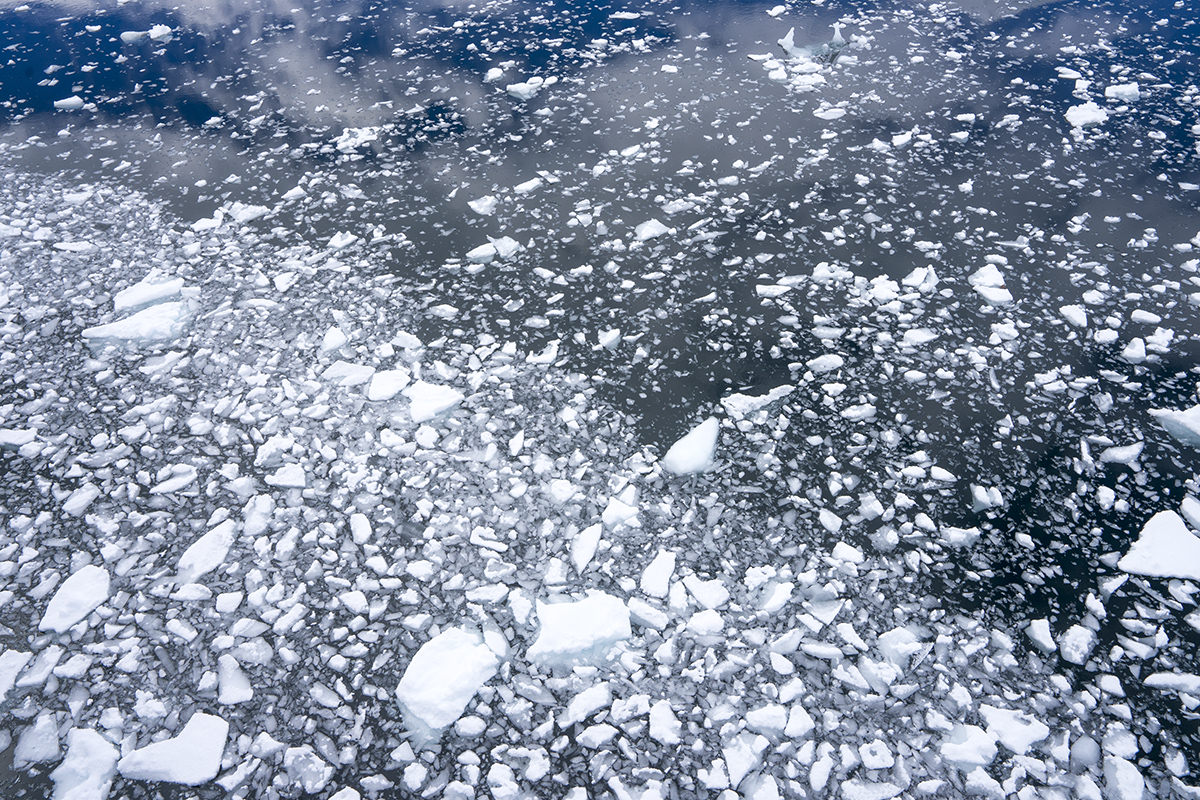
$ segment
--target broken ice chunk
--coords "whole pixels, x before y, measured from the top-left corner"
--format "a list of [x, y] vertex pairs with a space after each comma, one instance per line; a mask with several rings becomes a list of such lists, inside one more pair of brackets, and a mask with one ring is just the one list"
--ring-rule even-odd
[[32, 725], [25, 728], [20, 735], [13, 753], [13, 767], [19, 769], [31, 764], [58, 760], [60, 752], [57, 723], [53, 712], [44, 711], [37, 716]]
[[478, 634], [461, 628], [449, 628], [426, 642], [414, 655], [396, 689], [396, 694], [405, 716], [405, 722], [411, 726], [428, 729], [425, 733], [442, 729], [458, 719], [479, 689], [496, 674], [501, 662]]
[[640, 584], [641, 590], [648, 595], [661, 598], [667, 596], [669, 582], [674, 572], [676, 560], [675, 552], [664, 549], [660, 549], [654, 558], [642, 573]]
[[232, 654], [224, 653], [218, 659], [218, 679], [219, 683], [218, 702], [224, 705], [229, 705], [243, 703], [253, 698], [253, 689], [247, 677], [241, 668], [237, 660]]
[[485, 216], [493, 214], [498, 206], [498, 201], [496, 197], [492, 195], [487, 195], [471, 201], [467, 202], [471, 210], [478, 214]]
[[405, 369], [395, 369], [391, 370], [382, 370], [375, 373], [372, 377], [367, 389], [366, 396], [368, 400], [374, 402], [388, 400], [393, 397], [408, 385], [410, 379], [409, 372]]
[[107, 796], [115, 773], [119, 754], [117, 749], [94, 729], [74, 728], [67, 733], [67, 752], [65, 760], [49, 775], [54, 784], [53, 800], [102, 800]]
[[175, 737], [152, 743], [131, 752], [118, 762], [118, 769], [123, 777], [138, 780], [160, 781], [195, 786], [211, 780], [218, 774], [229, 728], [228, 723], [220, 717], [201, 712], [193, 714]]
[[997, 752], [995, 740], [991, 735], [978, 726], [957, 724], [943, 742], [940, 749], [944, 759], [964, 769], [988, 765], [995, 759]]
[[177, 569], [179, 582], [185, 584], [194, 583], [197, 579], [223, 564], [234, 539], [235, 527], [234, 520], [226, 519], [193, 542], [180, 557]]
[[82, 567], [65, 580], [52, 597], [39, 624], [39, 630], [63, 633], [85, 618], [108, 599], [110, 586], [109, 572], [105, 569], [94, 565], [87, 565]]
[[182, 334], [189, 316], [187, 307], [183, 301], [173, 301], [151, 306], [122, 319], [113, 322], [84, 329], [81, 334], [84, 338], [101, 342], [109, 341], [130, 343], [163, 341], [174, 339]]
[[635, 231], [635, 240], [639, 242], [644, 242], [663, 235], [674, 233], [675, 229], [668, 227], [656, 219], [650, 219], [636, 226]]
[[142, 281], [116, 293], [113, 298], [114, 309], [118, 311], [129, 311], [177, 297], [182, 293], [184, 286], [183, 278], [178, 278], [163, 280], [162, 273], [154, 268]]
[[428, 383], [424, 381], [418, 381], [403, 390], [403, 394], [410, 400], [410, 413], [413, 423], [420, 423], [430, 420], [460, 404], [464, 400], [464, 395], [453, 387]]
[[281, 488], [306, 488], [307, 478], [304, 468], [298, 464], [286, 464], [264, 478], [267, 484]]
[[1152, 409], [1149, 412], [1167, 432], [1181, 443], [1194, 447], [1200, 447], [1200, 404], [1184, 410]]
[[1074, 128], [1078, 129], [1102, 123], [1108, 119], [1108, 113], [1093, 101], [1089, 101], [1079, 105], [1072, 106], [1064, 113], [1069, 124]]
[[1182, 518], [1175, 511], [1163, 511], [1156, 514], [1146, 522], [1138, 538], [1129, 550], [1118, 562], [1118, 568], [1129, 573], [1157, 577], [1170, 577], [1200, 580], [1200, 539], [1190, 531]]
[[527, 654], [530, 660], [545, 665], [566, 665], [576, 662], [596, 660], [606, 654], [612, 645], [631, 636], [629, 610], [619, 598], [597, 591], [592, 591], [582, 600], [556, 603], [538, 602], [537, 610], [540, 626], [537, 638], [529, 648]]
[[713, 465], [713, 458], [718, 440], [719, 424], [716, 418], [708, 417], [671, 446], [661, 460], [662, 467], [669, 472], [680, 475], [708, 471]]
[[1049, 727], [1033, 717], [1020, 711], [1000, 708], [985, 704], [980, 706], [980, 713], [986, 722], [988, 734], [992, 735], [1002, 744], [1017, 755], [1023, 755], [1035, 744], [1047, 738], [1050, 733]]
[[794, 392], [795, 387], [790, 385], [782, 385], [771, 390], [763, 395], [749, 395], [736, 393], [722, 399], [721, 404], [732, 418], [741, 419]]

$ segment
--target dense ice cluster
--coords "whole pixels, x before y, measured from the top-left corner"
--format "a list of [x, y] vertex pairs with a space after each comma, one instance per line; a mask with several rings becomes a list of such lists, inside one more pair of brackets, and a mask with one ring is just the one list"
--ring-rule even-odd
[[[4, 140], [0, 217], [0, 736], [13, 796], [81, 800], [153, 797], [157, 784], [184, 785], [201, 797], [678, 798], [1196, 798], [1200, 618], [1200, 409], [1195, 370], [1200, 236], [1167, 213], [1188, 183], [1157, 160], [1139, 202], [1161, 183], [1159, 227], [1084, 192], [1112, 166], [1097, 151], [1119, 130], [1166, 160], [1163, 113], [1193, 114], [1197, 94], [1120, 63], [1086, 71], [1113, 48], [1055, 40], [1051, 54], [1063, 97], [1013, 77], [998, 107], [965, 66], [1000, 33], [969, 40], [934, 7], [922, 21], [942, 27], [932, 46], [907, 14], [849, 17], [813, 39], [783, 5], [769, 9], [739, 77], [764, 107], [810, 126], [811, 138], [761, 130], [761, 108], [739, 121], [702, 86], [671, 108], [628, 88], [605, 118], [606, 59], [637, 53], [664, 87], [710, 62], [653, 53], [641, 12], [613, 12], [579, 75], [537, 75], [495, 58], [477, 80], [491, 103], [508, 103], [521, 133], [487, 133], [424, 183], [405, 159], [422, 157], [399, 106], [394, 120], [341, 125], [320, 143], [257, 141], [243, 171], [177, 205], [126, 184], [122, 172], [87, 180], [35, 171], [40, 135]], [[936, 52], [947, 64], [916, 96], [950, 93], [961, 106], [873, 127], [882, 74]], [[619, 144], [563, 159], [519, 149], [586, 125]], [[189, 31], [146, 23], [121, 33], [122, 47], [166, 47]], [[447, 172], [456, 175], [432, 208], [468, 220], [448, 236], [421, 203]], [[92, 113], [74, 92], [51, 113]], [[716, 133], [678, 141], [704, 113]], [[1024, 191], [1010, 203], [988, 193], [1015, 180]], [[1135, 106], [1178, 94], [1152, 120]], [[209, 133], [172, 145], [195, 157]], [[285, 155], [305, 174], [274, 179]]]

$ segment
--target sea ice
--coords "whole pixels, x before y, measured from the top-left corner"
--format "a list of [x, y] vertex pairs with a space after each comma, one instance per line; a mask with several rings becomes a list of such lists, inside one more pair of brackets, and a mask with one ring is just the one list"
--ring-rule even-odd
[[196, 711], [173, 738], [151, 743], [132, 752], [120, 759], [117, 766], [121, 776], [136, 780], [160, 781], [195, 786], [211, 780], [218, 774], [229, 728], [228, 723], [220, 717]]
[[662, 467], [669, 472], [680, 475], [708, 471], [713, 465], [713, 459], [718, 439], [719, 423], [715, 417], [708, 417], [671, 446], [661, 460]]
[[174, 339], [182, 334], [189, 316], [186, 304], [182, 301], [170, 301], [148, 307], [120, 320], [84, 329], [81, 334], [84, 338], [99, 341], [154, 342]]
[[628, 607], [619, 598], [597, 591], [592, 591], [583, 600], [551, 603], [539, 601], [536, 607], [540, 628], [536, 639], [527, 651], [528, 659], [546, 665], [565, 665], [575, 661], [589, 661], [604, 655], [608, 648], [617, 642], [632, 636]]
[[67, 735], [67, 753], [63, 761], [51, 772], [50, 777], [54, 785], [52, 800], [104, 800], [107, 796], [115, 773], [119, 754], [117, 748], [95, 730], [84, 728], [72, 728]]
[[108, 570], [94, 565], [85, 565], [70, 576], [60, 585], [48, 604], [39, 625], [39, 630], [64, 633], [87, 616], [109, 598], [110, 580]]
[[403, 393], [410, 401], [410, 415], [414, 423], [420, 423], [430, 420], [460, 404], [465, 397], [460, 391], [449, 386], [434, 384], [423, 381], [416, 381], [405, 389]]
[[1167, 510], [1157, 513], [1146, 522], [1138, 538], [1117, 564], [1118, 568], [1128, 573], [1157, 577], [1169, 577], [1200, 580], [1200, 538], [1191, 532], [1182, 518], [1176, 512]]
[[395, 692], [410, 725], [415, 721], [430, 729], [437, 730], [448, 726], [460, 717], [470, 701], [482, 686], [496, 674], [501, 661], [478, 634], [459, 628], [449, 628], [426, 642], [412, 658]]
[[223, 564], [229, 549], [233, 542], [236, 530], [236, 525], [233, 520], [226, 519], [201, 536], [188, 547], [180, 557], [177, 568], [178, 581], [183, 584], [192, 583], [202, 576]]

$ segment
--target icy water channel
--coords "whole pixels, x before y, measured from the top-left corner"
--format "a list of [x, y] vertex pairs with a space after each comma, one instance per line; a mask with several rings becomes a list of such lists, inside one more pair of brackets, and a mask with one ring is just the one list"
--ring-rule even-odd
[[1200, 392], [1200, 24], [1195, 3], [450, 3], [442, 5], [62, 2], [0, 5], [0, 793], [11, 798], [308, 797], [586, 798], [1199, 797]]

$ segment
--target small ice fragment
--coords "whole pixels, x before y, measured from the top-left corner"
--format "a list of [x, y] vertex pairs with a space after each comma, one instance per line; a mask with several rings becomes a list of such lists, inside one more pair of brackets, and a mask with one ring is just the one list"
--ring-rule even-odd
[[1111, 99], [1122, 102], [1134, 102], [1140, 99], [1140, 85], [1136, 82], [1111, 85], [1105, 88], [1105, 97]]
[[676, 230], [667, 226], [655, 219], [650, 219], [636, 226], [635, 231], [635, 241], [642, 242], [667, 234], [673, 234]]
[[110, 583], [109, 572], [105, 569], [95, 565], [85, 565], [70, 576], [60, 585], [48, 604], [39, 624], [39, 630], [56, 632], [62, 634], [89, 615], [109, 598]]
[[478, 214], [485, 216], [493, 214], [498, 206], [498, 199], [492, 195], [487, 195], [467, 202], [472, 211]]
[[35, 718], [34, 722], [23, 730], [18, 739], [13, 754], [13, 767], [19, 769], [31, 764], [55, 761], [60, 757], [60, 750], [57, 723], [53, 712], [44, 711]]
[[676, 556], [674, 552], [661, 548], [643, 572], [640, 581], [640, 588], [647, 595], [662, 598], [667, 596], [670, 580], [675, 570]]
[[264, 478], [267, 484], [281, 488], [305, 488], [307, 484], [307, 476], [303, 467], [298, 464], [286, 464]]
[[409, 383], [410, 377], [408, 370], [404, 369], [378, 370], [372, 377], [367, 389], [366, 396], [368, 400], [373, 402], [389, 400], [401, 391]]
[[77, 95], [72, 95], [68, 97], [54, 101], [53, 105], [55, 109], [62, 110], [78, 110], [84, 106], [84, 100]]
[[713, 465], [713, 459], [718, 440], [719, 422], [715, 417], [708, 417], [671, 446], [661, 460], [661, 465], [666, 471], [680, 475], [708, 471]]
[[183, 292], [184, 282], [182, 278], [162, 280], [162, 275], [156, 268], [138, 283], [117, 292], [113, 297], [114, 309], [118, 311], [132, 310], [177, 297]]
[[200, 577], [215, 569], [223, 564], [234, 539], [236, 526], [233, 520], [227, 519], [205, 533], [189, 546], [180, 557], [177, 568], [177, 577], [181, 584], [193, 583]]
[[1162, 409], [1150, 409], [1149, 412], [1168, 433], [1181, 443], [1194, 447], [1200, 447], [1200, 403], [1187, 409], [1182, 410]]

